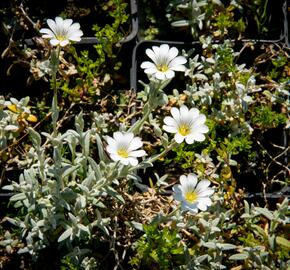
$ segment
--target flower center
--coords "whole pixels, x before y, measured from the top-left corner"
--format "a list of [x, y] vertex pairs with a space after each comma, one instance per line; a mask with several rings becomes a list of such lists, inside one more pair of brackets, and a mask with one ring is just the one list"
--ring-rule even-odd
[[178, 132], [183, 136], [188, 136], [186, 135], [190, 134], [190, 126], [186, 124], [183, 124], [178, 127]]
[[187, 193], [186, 191], [184, 198], [185, 196], [186, 201], [191, 202], [189, 203], [194, 203], [197, 199], [198, 197], [196, 192], [194, 191], [188, 191]]
[[129, 154], [127, 150], [123, 148], [121, 148], [117, 150], [117, 154], [123, 158], [128, 158]]
[[58, 35], [56, 36], [57, 40], [62, 41], [66, 40], [68, 38], [64, 35]]
[[162, 72], [165, 72], [169, 70], [169, 67], [165, 64], [159, 64], [161, 65], [157, 65], [157, 69]]

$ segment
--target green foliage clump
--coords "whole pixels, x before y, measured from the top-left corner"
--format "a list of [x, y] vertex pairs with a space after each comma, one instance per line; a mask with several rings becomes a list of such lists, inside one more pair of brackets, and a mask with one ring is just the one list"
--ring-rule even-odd
[[254, 109], [254, 114], [252, 117], [252, 122], [260, 128], [262, 129], [266, 129], [278, 127], [279, 125], [283, 125], [286, 123], [287, 119], [286, 115], [276, 112], [271, 109], [271, 107], [264, 105], [260, 105], [262, 106], [256, 107]]
[[[145, 234], [135, 243], [136, 254], [137, 255], [131, 258], [130, 263], [133, 266], [141, 266], [147, 268], [153, 268], [157, 267], [157, 269], [172, 269], [177, 262], [181, 259], [184, 252], [184, 249], [181, 242], [181, 238], [178, 234], [177, 230], [172, 229], [167, 227], [159, 228], [158, 224], [143, 225]], [[179, 264], [182, 262], [180, 260]]]

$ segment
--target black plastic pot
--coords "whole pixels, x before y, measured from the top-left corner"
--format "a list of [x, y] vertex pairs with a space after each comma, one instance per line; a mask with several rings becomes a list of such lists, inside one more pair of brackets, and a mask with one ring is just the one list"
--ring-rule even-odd
[[[119, 41], [119, 44], [121, 44], [129, 42], [135, 39], [137, 35], [138, 31], [138, 26], [137, 7], [137, 0], [130, 0], [130, 23], [131, 21], [130, 27], [129, 34], [127, 35]], [[82, 37], [81, 41], [76, 44], [98, 44], [99, 42], [97, 38], [95, 37], [89, 36], [86, 36]], [[25, 43], [30, 46], [34, 44], [34, 42], [32, 38], [28, 38], [30, 39], [25, 39]]]
[[[255, 16], [259, 17], [253, 13], [254, 11], [244, 7], [241, 11], [235, 11], [235, 21], [242, 17], [247, 23], [246, 29], [244, 35], [245, 39], [263, 40], [280, 41], [284, 42], [286, 35], [286, 25], [288, 29], [287, 6], [287, 0], [268, 0], [264, 12], [268, 15], [265, 15], [263, 25], [258, 25], [257, 19], [262, 19], [253, 17]], [[146, 39], [145, 31], [152, 26], [158, 28], [158, 33], [156, 33], [154, 39], [173, 41], [190, 42], [198, 40], [198, 37], [194, 38], [191, 33], [190, 27], [175, 27], [171, 26], [171, 22], [168, 21], [166, 14], [166, 10], [170, 2], [171, 1], [156, 1], [153, 5], [148, 5], [148, 0], [139, 0], [138, 5], [138, 15], [139, 29], [137, 37], [139, 41]], [[229, 33], [228, 38], [235, 38], [239, 35]], [[268, 32], [260, 30], [264, 27], [268, 28]], [[153, 24], [147, 19], [152, 17]], [[230, 1], [220, 0], [224, 3], [228, 3]], [[187, 18], [180, 17], [180, 19], [185, 19]], [[177, 14], [181, 11], [178, 11]]]
[[249, 202], [253, 203], [257, 203], [260, 205], [267, 205], [267, 207], [275, 209], [277, 203], [282, 203], [282, 202], [286, 197], [289, 201], [290, 199], [290, 187], [285, 187], [278, 191], [270, 193], [261, 193], [263, 192], [255, 193], [246, 193], [244, 194], [244, 198]]
[[[146, 54], [146, 49], [163, 44], [167, 44], [171, 47], [177, 47], [180, 53], [183, 50], [188, 51], [194, 49], [193, 56], [196, 53], [200, 54], [202, 50], [201, 44], [198, 42], [187, 43], [183, 42], [173, 41], [149, 40], [151, 41], [142, 41], [137, 44], [133, 50], [131, 74], [130, 75], [130, 82], [131, 88], [138, 92], [138, 91], [143, 90], [143, 86], [138, 82], [141, 81], [147, 83], [149, 80], [143, 69], [140, 68], [142, 61], [151, 61], [149, 57]], [[266, 196], [270, 200], [275, 201], [284, 197], [289, 197], [289, 188], [284, 188], [280, 190], [282, 186], [278, 185], [274, 186], [267, 190], [266, 195], [262, 191], [262, 180], [263, 175], [256, 175], [261, 172], [253, 172], [245, 168], [241, 168], [241, 173], [236, 173], [233, 177], [237, 180], [238, 188], [246, 189], [246, 198], [260, 198], [262, 199]], [[248, 67], [253, 65], [256, 57], [260, 55], [264, 50], [263, 46], [273, 45], [282, 46], [286, 45], [282, 42], [278, 43], [274, 41], [267, 41], [245, 40], [237, 44], [237, 52], [243, 47], [245, 43], [254, 44], [254, 46], [249, 46], [243, 50], [238, 60], [239, 64], [246, 63]], [[274, 156], [280, 155], [276, 152], [277, 148], [273, 147], [272, 143], [286, 148], [289, 143], [289, 133], [283, 128], [284, 127], [270, 129], [264, 133], [262, 139], [270, 153]], [[177, 87], [179, 89], [185, 89], [185, 84], [184, 77], [178, 77], [179, 73], [173, 81], [178, 80]], [[278, 161], [282, 163], [286, 166], [289, 161], [289, 152], [280, 156]], [[276, 171], [282, 169], [272, 164], [270, 168], [271, 170], [268, 176], [275, 175]]]
[[[201, 48], [200, 42], [192, 42], [190, 43], [175, 41], [149, 40], [143, 40], [136, 45], [133, 51], [132, 60], [132, 65], [130, 75], [130, 83], [131, 89], [137, 90], [137, 92], [139, 88], [138, 83], [139, 80], [146, 82], [148, 81], [148, 77], [140, 67], [141, 63], [144, 61], [150, 61], [149, 57], [146, 54], [146, 49], [151, 48], [153, 47], [151, 46], [159, 46], [163, 44], [167, 44], [171, 47], [176, 47], [179, 51], [180, 54], [182, 50], [188, 51], [191, 50], [196, 50], [194, 51], [200, 52]], [[178, 79], [178, 75], [183, 76], [183, 74], [178, 73], [177, 76], [177, 81]]]

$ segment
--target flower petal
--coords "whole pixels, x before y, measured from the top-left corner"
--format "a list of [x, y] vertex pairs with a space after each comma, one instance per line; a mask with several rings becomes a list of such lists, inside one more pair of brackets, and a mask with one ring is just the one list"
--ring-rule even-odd
[[168, 61], [171, 62], [172, 62], [173, 58], [174, 60], [178, 54], [178, 49], [175, 47], [171, 47], [168, 52]]
[[175, 141], [179, 144], [183, 142], [185, 137], [178, 133], [176, 133], [174, 137]]
[[166, 116], [163, 121], [164, 121], [165, 124], [171, 126], [175, 127], [176, 128], [177, 128], [177, 124], [175, 119], [171, 117], [167, 116]]
[[160, 80], [164, 80], [165, 78], [165, 74], [163, 72], [157, 71], [155, 75], [156, 78]]
[[53, 36], [54, 36], [54, 34], [50, 29], [46, 28], [42, 28], [42, 30], [41, 28], [39, 32], [43, 34], [47, 34]]
[[185, 138], [185, 142], [188, 144], [193, 144], [194, 142], [194, 138], [191, 136], [186, 136]]
[[115, 132], [114, 131], [113, 136], [116, 141], [119, 141], [123, 139], [123, 133], [119, 131]]
[[[137, 149], [143, 146], [143, 142], [142, 142], [141, 138], [137, 137], [135, 137], [130, 140], [130, 144], [128, 150], [128, 151], [132, 151]], [[131, 134], [134, 136], [132, 132]]]
[[199, 131], [197, 132], [203, 133], [207, 133], [209, 130], [208, 126], [204, 125], [200, 125], [194, 128], [197, 130]]
[[210, 188], [208, 188], [204, 190], [198, 192], [198, 196], [201, 198], [203, 197], [207, 197], [213, 194], [214, 193], [214, 189]]
[[62, 26], [63, 24], [63, 28], [70, 28], [70, 27], [72, 24], [73, 20], [71, 19], [66, 19], [64, 20]]
[[210, 181], [205, 179], [203, 180], [201, 180], [198, 184], [196, 188], [196, 191], [199, 192], [205, 190], [209, 187], [210, 183]]
[[179, 56], [175, 58], [170, 62], [169, 67], [173, 67], [172, 68], [175, 66], [182, 65], [186, 63], [187, 62], [186, 58], [182, 56]]
[[178, 123], [180, 119], [180, 112], [176, 107], [172, 107], [170, 111], [173, 117], [176, 121]]
[[143, 62], [142, 62], [140, 67], [144, 69], [148, 69], [153, 68], [156, 70], [156, 67], [154, 63], [147, 61]]
[[48, 25], [51, 30], [55, 33], [57, 29], [56, 22], [53, 20], [52, 19], [48, 19], [47, 22]]
[[[122, 140], [124, 140], [130, 144], [131, 144], [132, 141], [134, 137], [134, 134], [131, 132], [126, 132], [128, 133], [123, 133], [122, 136], [123, 136]], [[136, 137], [137, 142], [138, 140], [142, 140], [138, 137]]]
[[189, 182], [193, 185], [194, 189], [197, 183], [197, 176], [194, 174], [189, 174], [187, 177]]
[[55, 46], [59, 45], [60, 41], [54, 38], [50, 40], [51, 45]]
[[204, 114], [200, 114], [195, 120], [195, 125], [200, 125], [205, 123], [206, 119], [205, 115]]
[[207, 206], [213, 205], [212, 204], [212, 200], [210, 198], [206, 197], [207, 198], [201, 198], [198, 202], [198, 203], [203, 204]]
[[177, 128], [173, 126], [162, 125], [164, 126], [162, 127], [166, 132], [173, 133], [177, 133]]
[[205, 136], [201, 133], [196, 132], [192, 134], [192, 138], [193, 137], [195, 141], [201, 142], [205, 140]]
[[187, 107], [188, 106], [182, 105], [180, 108], [180, 114], [181, 116], [185, 116], [186, 117], [187, 116], [189, 111]]
[[133, 157], [129, 157], [128, 160], [128, 161], [132, 166], [136, 166], [138, 164], [138, 160], [137, 159]]
[[179, 178], [179, 180], [181, 184], [181, 186], [185, 186], [187, 184], [188, 180], [187, 176], [185, 175], [181, 175]]
[[73, 31], [75, 31], [80, 29], [80, 24], [78, 23], [74, 23], [70, 26], [70, 30]]
[[200, 209], [202, 211], [206, 211], [207, 209], [207, 205], [201, 202], [198, 202], [197, 206], [199, 210]]
[[145, 51], [148, 57], [155, 63], [157, 63], [157, 58], [155, 52], [150, 49], [146, 49], [146, 51]]
[[130, 152], [130, 155], [128, 156], [133, 157], [142, 157], [147, 155], [145, 151], [143, 150], [136, 150], [138, 151], [134, 151]]
[[60, 27], [63, 27], [64, 20], [60, 17], [56, 17], [55, 20], [56, 25]]
[[170, 79], [174, 77], [175, 76], [175, 72], [173, 70], [169, 70], [165, 72], [164, 73], [165, 77], [168, 79]]
[[64, 41], [60, 41], [59, 45], [60, 43], [60, 46], [64, 47], [69, 44], [69, 40], [62, 40]]

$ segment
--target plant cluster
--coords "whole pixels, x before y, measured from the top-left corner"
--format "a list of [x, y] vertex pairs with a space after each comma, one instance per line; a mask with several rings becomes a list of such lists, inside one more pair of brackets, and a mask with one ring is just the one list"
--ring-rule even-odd
[[[24, 267], [31, 268], [46, 264], [55, 269], [285, 269], [290, 266], [288, 229], [289, 225], [289, 202], [287, 195], [274, 205], [267, 196], [268, 192], [276, 193], [289, 185], [287, 132], [289, 128], [288, 110], [289, 106], [289, 49], [278, 45], [260, 48], [265, 53], [245, 62], [243, 56], [257, 49], [257, 44], [232, 42], [227, 37], [233, 26], [239, 34], [243, 25], [240, 20], [233, 21], [231, 5], [227, 8], [219, 1], [172, 1], [181, 13], [175, 14], [184, 18], [176, 23], [180, 26], [190, 26], [193, 36], [205, 27], [214, 34], [200, 36], [200, 42], [187, 51], [166, 44], [154, 45], [144, 52], [146, 59], [139, 67], [144, 76], [142, 91], [108, 92], [98, 89], [112, 79], [107, 72], [114, 66], [117, 70], [119, 61], [113, 50], [123, 35], [118, 30], [126, 20], [125, 5], [121, 0], [103, 2], [104, 9], [112, 9], [113, 22], [103, 27], [95, 25], [96, 36], [100, 42], [94, 46], [98, 56], [94, 60], [88, 51], [77, 52], [77, 44], [83, 36], [82, 26], [71, 19], [59, 16], [47, 20], [48, 27], [39, 29], [40, 54], [35, 48], [32, 58], [43, 68], [39, 76], [50, 82], [50, 92], [44, 106], [31, 96], [18, 100], [12, 97], [0, 96], [0, 165], [6, 170], [18, 163], [19, 176], [12, 175], [0, 189], [11, 194], [5, 215], [1, 218], [0, 255], [29, 258]], [[250, 201], [247, 192], [260, 192], [263, 199]], [[190, 20], [182, 13], [189, 11], [195, 20]], [[22, 147], [22, 157], [15, 153], [17, 147]], [[9, 267], [5, 259], [0, 267]], [[38, 105], [32, 108], [28, 106], [31, 101]], [[215, 17], [217, 5], [220, 13]]]

